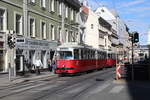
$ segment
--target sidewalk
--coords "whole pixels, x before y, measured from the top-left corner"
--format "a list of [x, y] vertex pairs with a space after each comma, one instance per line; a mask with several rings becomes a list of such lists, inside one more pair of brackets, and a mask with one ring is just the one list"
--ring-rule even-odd
[[137, 80], [133, 81], [123, 80], [117, 80], [119, 81], [114, 81], [114, 84], [112, 84], [116, 87], [123, 86], [123, 89], [120, 89], [120, 92], [119, 89], [117, 88], [114, 89], [116, 89], [115, 91], [117, 91], [117, 89], [118, 89], [119, 92], [118, 93], [119, 97], [118, 95], [119, 99], [115, 98], [114, 99], [119, 100], [123, 99], [121, 100], [150, 100], [150, 94], [149, 96], [150, 86], [150, 81], [141, 81]]
[[83, 100], [101, 100], [99, 99], [104, 100], [150, 100], [150, 81], [130, 81], [123, 79], [119, 80], [116, 80], [108, 81], [100, 85], [98, 85], [87, 94], [86, 95], [84, 99], [80, 99]]
[[9, 81], [9, 79], [8, 74], [0, 74], [0, 87], [5, 86], [7, 86], [20, 83], [22, 82], [29, 81], [39, 80], [44, 78], [48, 78], [49, 77], [50, 78], [57, 77], [57, 75], [51, 72], [45, 71], [47, 72], [41, 72], [41, 74], [39, 75], [34, 74], [36, 73], [27, 73], [23, 76], [18, 75], [15, 77], [11, 77], [11, 81]]

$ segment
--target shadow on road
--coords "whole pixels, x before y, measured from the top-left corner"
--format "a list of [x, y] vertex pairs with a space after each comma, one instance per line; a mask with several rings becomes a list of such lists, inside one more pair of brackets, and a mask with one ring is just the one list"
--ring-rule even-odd
[[[149, 69], [150, 71], [148, 64], [134, 64], [133, 66], [128, 64], [129, 65], [125, 65], [126, 69], [125, 67], [126, 71], [126, 76], [125, 78], [127, 82], [128, 91], [130, 95], [131, 99], [132, 100], [150, 100], [150, 88], [149, 73]], [[132, 73], [133, 71], [133, 75]]]

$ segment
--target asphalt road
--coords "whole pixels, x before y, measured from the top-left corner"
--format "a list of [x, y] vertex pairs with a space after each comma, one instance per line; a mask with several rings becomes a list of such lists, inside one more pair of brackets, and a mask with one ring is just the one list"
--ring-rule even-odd
[[[132, 93], [137, 97], [136, 93], [139, 94], [140, 94], [141, 91], [144, 95], [145, 93], [142, 91], [149, 91], [149, 88], [146, 90], [147, 87], [144, 87], [143, 90], [139, 88], [136, 85], [132, 84], [129, 86], [134, 85], [135, 87], [128, 88], [128, 83], [121, 81], [118, 82], [114, 81], [114, 68], [108, 68], [99, 71], [95, 71], [91, 73], [81, 75], [77, 76], [63, 77], [59, 77], [48, 79], [49, 78], [46, 79], [34, 81], [26, 82], [11, 86], [7, 87], [0, 88], [0, 100], [114, 100], [138, 100], [138, 98], [132, 97]], [[139, 89], [140, 92], [136, 91], [137, 90], [134, 91], [135, 88]], [[147, 100], [145, 99], [140, 99], [143, 100]], [[147, 96], [149, 97], [148, 93]]]
[[98, 85], [104, 84], [104, 83], [113, 79], [114, 69], [112, 68], [108, 68], [110, 69], [106, 69], [89, 73], [88, 74], [84, 74], [77, 76], [58, 77], [53, 79], [45, 79], [38, 81], [36, 81], [26, 82], [11, 86], [7, 87], [4, 87], [0, 89], [0, 100], [73, 100], [86, 97], [92, 90], [93, 89]]

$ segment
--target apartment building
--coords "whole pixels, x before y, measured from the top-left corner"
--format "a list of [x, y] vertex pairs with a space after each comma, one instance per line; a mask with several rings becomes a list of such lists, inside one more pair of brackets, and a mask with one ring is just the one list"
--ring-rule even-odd
[[[77, 18], [76, 18], [79, 12], [80, 6], [80, 4], [78, 0], [1, 0], [0, 3], [0, 65], [1, 63], [0, 70], [2, 72], [7, 72], [8, 70], [8, 64], [11, 63], [11, 67], [15, 67], [17, 71], [21, 71], [25, 69], [27, 69], [24, 63], [24, 62], [29, 63], [34, 63], [35, 60], [38, 56], [41, 60], [44, 68], [47, 68], [47, 60], [48, 58], [52, 59], [56, 48], [59, 44], [66, 42], [75, 42], [77, 41], [78, 31], [78, 25], [77, 27], [78, 22]], [[13, 51], [9, 49], [8, 45], [7, 44], [7, 37], [9, 34], [13, 34], [16, 39], [16, 45]], [[9, 56], [13, 56], [11, 60]], [[10, 52], [10, 51], [13, 52], [13, 55]], [[12, 59], [13, 59], [15, 60], [13, 62]]]
[[129, 59], [129, 52], [126, 52], [130, 50], [131, 43], [129, 39], [129, 30], [127, 26], [124, 22], [118, 15], [116, 11], [110, 11], [108, 8], [104, 7], [99, 7], [95, 12], [109, 23], [110, 23], [112, 27], [111, 30], [112, 33], [110, 37], [111, 37], [111, 49], [112, 47], [111, 51], [116, 52], [117, 52], [118, 56], [118, 59], [122, 60], [125, 58], [123, 57], [128, 57]]

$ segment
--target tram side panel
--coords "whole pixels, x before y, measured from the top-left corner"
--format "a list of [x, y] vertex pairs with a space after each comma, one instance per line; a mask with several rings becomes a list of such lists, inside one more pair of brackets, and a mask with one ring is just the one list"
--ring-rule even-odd
[[57, 62], [57, 66], [56, 73], [59, 74], [65, 73], [68, 74], [74, 74], [80, 72], [84, 72], [90, 70], [92, 70], [96, 68], [95, 60], [58, 60]]
[[80, 60], [58, 60], [57, 62], [57, 66], [56, 73], [59, 74], [65, 73], [68, 74], [66, 73], [71, 74], [76, 73], [81, 71], [80, 64]]

